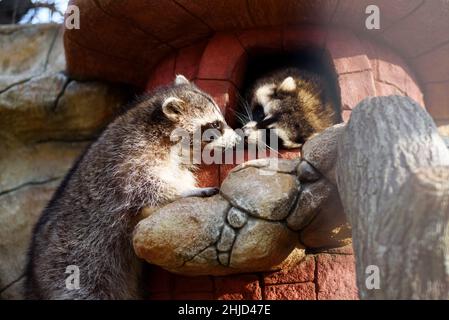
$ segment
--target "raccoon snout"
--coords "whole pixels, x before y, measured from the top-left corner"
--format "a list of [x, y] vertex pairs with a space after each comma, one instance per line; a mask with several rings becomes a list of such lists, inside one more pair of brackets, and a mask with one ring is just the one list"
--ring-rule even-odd
[[249, 136], [253, 131], [257, 130], [257, 122], [255, 121], [249, 121], [249, 122], [245, 124], [242, 128], [245, 135], [245, 136]]
[[225, 129], [224, 131], [223, 138], [225, 145], [226, 148], [232, 148], [238, 144], [242, 141], [242, 137], [236, 133], [233, 129]]
[[218, 138], [207, 144], [206, 147], [208, 149], [220, 148], [223, 149], [228, 149], [232, 148], [241, 142], [242, 140], [241, 136], [236, 133], [233, 129], [229, 128], [230, 129], [224, 129], [222, 135]]
[[250, 121], [246, 123], [243, 127], [243, 129], [253, 129], [257, 128], [257, 122], [255, 121]]
[[258, 129], [258, 123], [255, 121], [251, 121], [249, 122], [243, 126], [243, 132], [245, 136], [246, 143], [249, 144], [257, 144], [261, 137], [260, 136], [260, 132]]

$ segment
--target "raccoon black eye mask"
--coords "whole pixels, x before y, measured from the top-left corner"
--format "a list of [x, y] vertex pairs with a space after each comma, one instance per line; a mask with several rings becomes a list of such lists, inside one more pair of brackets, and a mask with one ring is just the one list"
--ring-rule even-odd
[[273, 129], [285, 148], [298, 148], [314, 134], [320, 132], [338, 122], [339, 118], [335, 113], [336, 107], [330, 97], [325, 80], [320, 75], [293, 68], [287, 68], [273, 73], [258, 80], [250, 91], [249, 96], [249, 103], [252, 119], [243, 128], [248, 138], [248, 142], [255, 143], [262, 138], [258, 129]]

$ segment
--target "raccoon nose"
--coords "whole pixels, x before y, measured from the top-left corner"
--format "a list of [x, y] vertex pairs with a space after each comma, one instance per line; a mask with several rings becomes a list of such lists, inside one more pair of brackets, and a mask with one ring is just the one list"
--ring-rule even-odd
[[235, 143], [238, 144], [242, 141], [242, 137], [239, 135], [235, 133], [235, 137], [234, 140], [235, 138]]
[[238, 143], [239, 142], [241, 141], [241, 136], [234, 131], [235, 130], [230, 129], [229, 133], [231, 134], [231, 139], [235, 141], [234, 142]]
[[242, 127], [244, 134], [245, 132], [245, 135], [249, 134], [249, 133], [257, 128], [257, 122], [253, 121], [251, 121], [247, 123]]

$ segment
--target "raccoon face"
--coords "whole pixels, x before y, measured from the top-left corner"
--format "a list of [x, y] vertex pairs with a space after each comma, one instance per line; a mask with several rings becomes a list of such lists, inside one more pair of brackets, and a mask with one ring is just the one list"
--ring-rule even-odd
[[298, 102], [297, 93], [297, 85], [295, 79], [290, 76], [278, 82], [274, 80], [256, 87], [250, 99], [250, 107], [252, 115], [252, 120], [247, 123], [243, 128], [249, 143], [256, 143], [265, 136], [261, 129], [271, 129], [279, 139], [285, 148], [298, 148], [304, 142], [300, 134], [300, 125], [291, 116], [298, 112], [297, 107]]
[[207, 94], [199, 89], [182, 75], [177, 75], [174, 84], [174, 88], [169, 97], [165, 98], [162, 104], [162, 110], [164, 114], [170, 121], [174, 122], [175, 126], [189, 133], [191, 138], [199, 134], [202, 136], [202, 147], [206, 147], [215, 149], [220, 148], [225, 149], [233, 147], [242, 140], [240, 136], [236, 134], [234, 130], [228, 126], [219, 108], [213, 99]]

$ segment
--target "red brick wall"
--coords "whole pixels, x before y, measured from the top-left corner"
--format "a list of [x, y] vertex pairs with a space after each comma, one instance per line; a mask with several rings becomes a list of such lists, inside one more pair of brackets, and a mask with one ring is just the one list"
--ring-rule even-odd
[[337, 29], [327, 30], [316, 27], [301, 26], [300, 28], [276, 28], [244, 31], [236, 33], [220, 33], [211, 38], [207, 44], [203, 42], [181, 49], [176, 53], [165, 58], [152, 73], [147, 85], [148, 89], [170, 82], [175, 74], [183, 73], [200, 87], [211, 94], [217, 101], [230, 124], [234, 123], [235, 119], [232, 111], [235, 106], [236, 92], [241, 84], [245, 70], [245, 64], [248, 58], [248, 53], [255, 51], [291, 52], [299, 49], [305, 45], [325, 48], [330, 55], [338, 77], [338, 83], [341, 92], [344, 120], [349, 117], [351, 109], [367, 96], [378, 96], [396, 94], [409, 96], [424, 106], [426, 102], [427, 108], [436, 118], [445, 113], [447, 109], [441, 110], [441, 103], [431, 97], [438, 94], [439, 90], [426, 92], [426, 101], [413, 72], [408, 66], [405, 60], [385, 46], [357, 36], [348, 29]]
[[[217, 32], [228, 30], [252, 30], [239, 33], [238, 38], [245, 49], [256, 46], [277, 50], [292, 48], [308, 38], [328, 46], [326, 30], [321, 37], [316, 29], [303, 27], [307, 23], [325, 26], [334, 31], [337, 26], [343, 26], [364, 37], [372, 37], [397, 50], [419, 76], [428, 109], [439, 123], [449, 123], [449, 108], [447, 104], [449, 97], [449, 32], [449, 20], [447, 16], [449, 4], [446, 0], [411, 0], [405, 1], [375, 0], [382, 13], [381, 30], [369, 30], [365, 27], [366, 7], [371, 1], [320, 1], [314, 0], [288, 1], [288, 5], [282, 5], [283, 1], [273, 0], [243, 1], [239, 0], [226, 1], [220, 0], [136, 1], [131, 0], [113, 1], [98, 1], [70, 0], [79, 7], [83, 26], [82, 31], [75, 29], [64, 29], [64, 40], [68, 73], [77, 78], [91, 79], [96, 78], [112, 81], [118, 81], [140, 86], [144, 85], [150, 72], [162, 57], [174, 52], [179, 52], [196, 41], [209, 38]], [[377, 81], [365, 88], [366, 91], [391, 92], [399, 89], [387, 78], [383, 78], [384, 70], [381, 66], [379, 75], [373, 74]], [[350, 36], [344, 36], [354, 51], [353, 41], [349, 41]], [[367, 79], [367, 74], [358, 74], [358, 78]], [[367, 70], [376, 68], [371, 64]], [[300, 25], [296, 29], [289, 26]]]
[[255, 300], [272, 300], [283, 299], [304, 300], [337, 299], [357, 299], [357, 292], [354, 275], [355, 269], [352, 249], [347, 247], [325, 253], [307, 255], [299, 264], [287, 270], [282, 270], [277, 272], [246, 274], [221, 277], [204, 276], [190, 277], [175, 275], [155, 266], [150, 266], [150, 276], [148, 280], [149, 285], [148, 289], [149, 299], [205, 299], [238, 300], [246, 299]]
[[[367, 39], [360, 38], [348, 30], [325, 30], [315, 27], [302, 26], [298, 28], [275, 28], [216, 34], [207, 43], [203, 42], [182, 49], [164, 59], [152, 73], [147, 85], [148, 90], [173, 81], [175, 74], [182, 73], [215, 98], [230, 125], [235, 124], [234, 111], [237, 91], [243, 80], [246, 62], [250, 53], [259, 50], [278, 52], [293, 51], [306, 45], [325, 48], [329, 53], [338, 76], [338, 83], [341, 93], [343, 119], [347, 121], [353, 108], [365, 97], [396, 94], [409, 96], [424, 106], [423, 95], [416, 78], [403, 59], [388, 48]], [[357, 299], [355, 280], [354, 259], [351, 248], [342, 248], [323, 253], [307, 255], [301, 263], [289, 269], [273, 273], [260, 273], [219, 277], [185, 277], [171, 274], [157, 267], [151, 266], [148, 292], [151, 299]], [[198, 174], [202, 186], [219, 186], [233, 165], [214, 165], [202, 168]], [[426, 101], [429, 111], [439, 116], [444, 113], [434, 97], [441, 95], [438, 88], [428, 92]], [[282, 157], [290, 158], [298, 156], [297, 151], [281, 151]]]

